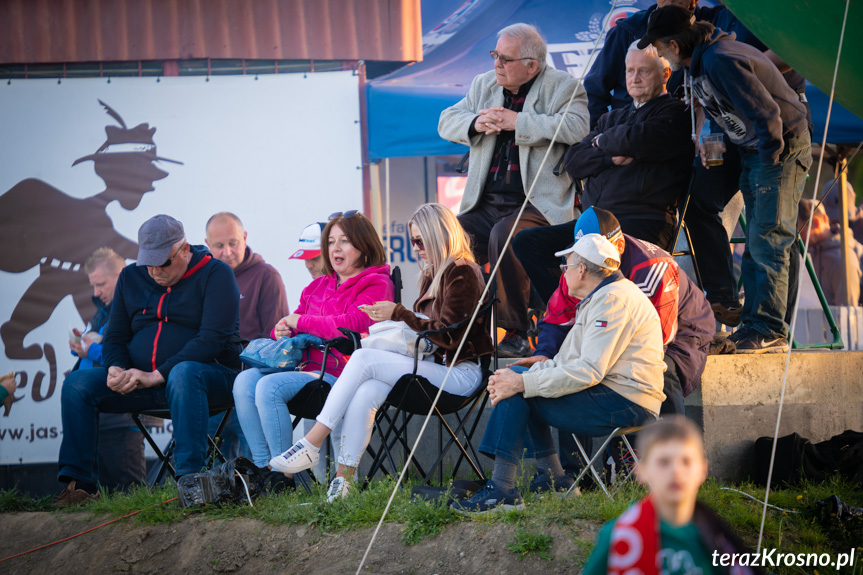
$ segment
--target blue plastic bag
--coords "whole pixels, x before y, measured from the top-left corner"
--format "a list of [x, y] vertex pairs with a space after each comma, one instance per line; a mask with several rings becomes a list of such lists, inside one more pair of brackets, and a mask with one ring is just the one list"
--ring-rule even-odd
[[310, 347], [323, 345], [323, 340], [319, 337], [304, 333], [300, 333], [292, 338], [284, 337], [277, 340], [266, 338], [252, 340], [240, 355], [240, 360], [248, 366], [258, 368], [268, 372], [297, 370], [303, 359], [303, 351]]

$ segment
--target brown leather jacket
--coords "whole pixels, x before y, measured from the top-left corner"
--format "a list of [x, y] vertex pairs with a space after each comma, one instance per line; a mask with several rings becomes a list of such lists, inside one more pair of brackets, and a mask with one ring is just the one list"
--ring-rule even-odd
[[[429, 316], [428, 320], [421, 319], [398, 303], [393, 312], [393, 319], [404, 322], [417, 332], [445, 327], [459, 322], [471, 316], [478, 302], [484, 286], [481, 270], [477, 264], [464, 260], [459, 260], [447, 268], [442, 277], [438, 297], [432, 298], [427, 292], [432, 278], [424, 277], [420, 289], [421, 296], [413, 306], [414, 311]], [[486, 317], [479, 317], [472, 327], [459, 356], [459, 362], [467, 360], [475, 361], [480, 356], [489, 354], [494, 350]], [[444, 363], [444, 354], [449, 366], [461, 340], [464, 330], [459, 330], [429, 339], [440, 347], [435, 353], [437, 362]]]

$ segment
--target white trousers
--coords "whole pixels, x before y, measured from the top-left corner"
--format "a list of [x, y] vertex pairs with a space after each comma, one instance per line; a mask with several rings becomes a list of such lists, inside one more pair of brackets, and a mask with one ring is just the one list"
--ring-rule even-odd
[[[357, 468], [370, 440], [376, 413], [396, 383], [404, 375], [413, 371], [413, 358], [392, 352], [372, 349], [360, 349], [353, 354], [332, 388], [317, 421], [332, 430], [340, 446], [338, 457], [339, 464]], [[460, 363], [453, 368], [444, 388], [447, 393], [463, 396], [471, 396], [481, 384], [482, 371], [477, 363], [469, 361]], [[419, 361], [417, 373], [440, 388], [448, 368], [430, 361]]]

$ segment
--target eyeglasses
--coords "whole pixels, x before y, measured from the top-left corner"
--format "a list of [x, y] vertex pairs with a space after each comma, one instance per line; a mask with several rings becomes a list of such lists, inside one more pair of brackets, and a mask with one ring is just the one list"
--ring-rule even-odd
[[164, 268], [169, 267], [173, 262], [173, 261], [179, 253], [185, 244], [185, 242], [184, 241], [183, 245], [179, 246], [175, 253], [168, 258], [168, 260], [164, 263], [160, 265], [154, 267]]
[[359, 213], [359, 210], [352, 210], [345, 212], [335, 212], [331, 214], [328, 218], [328, 220], [332, 220], [341, 217], [344, 219], [348, 219], [354, 216]]
[[511, 58], [500, 54], [497, 50], [493, 50], [489, 53], [494, 61], [500, 60], [503, 65], [505, 65], [511, 62], [519, 60], [536, 60], [536, 58], [529, 57], [519, 58]]
[[423, 238], [410, 238], [410, 243], [414, 246], [416, 250], [421, 251], [425, 250], [424, 243], [422, 239]]
[[581, 262], [574, 264], [562, 264], [559, 266], [562, 273], [565, 273], [567, 269], [571, 267], [575, 267], [581, 265]]

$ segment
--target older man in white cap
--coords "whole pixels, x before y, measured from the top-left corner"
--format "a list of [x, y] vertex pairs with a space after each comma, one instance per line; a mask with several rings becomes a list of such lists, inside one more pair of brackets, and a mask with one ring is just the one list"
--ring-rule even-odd
[[124, 268], [118, 279], [103, 343], [103, 367], [74, 371], [66, 378], [62, 390], [63, 440], [60, 447], [58, 480], [68, 485], [54, 502], [59, 507], [79, 503], [98, 494], [99, 477], [95, 451], [100, 413], [126, 413], [138, 410], [169, 408], [173, 419], [175, 447], [174, 456], [176, 477], [200, 471], [208, 460], [207, 422], [210, 405], [232, 403], [232, 385], [239, 368], [239, 292], [233, 272], [228, 265], [212, 256], [204, 246], [192, 246], [186, 240], [183, 225], [169, 215], [156, 215], [139, 228], [137, 263]]
[[551, 426], [573, 433], [593, 436], [611, 432], [616, 428], [642, 425], [657, 418], [663, 399], [663, 372], [665, 368], [661, 326], [655, 309], [642, 291], [619, 272], [620, 253], [604, 236], [593, 233], [584, 236], [570, 247], [555, 255], [567, 257], [567, 263], [562, 266], [571, 296], [581, 299], [576, 321], [554, 359], [536, 363], [528, 370], [519, 367], [499, 370], [490, 378], [488, 389], [494, 407], [479, 450], [496, 458], [492, 480], [472, 498], [452, 504], [456, 511], [472, 514], [486, 513], [502, 505], [505, 509], [522, 508], [522, 499], [514, 484], [517, 467], [523, 457], [536, 458], [538, 467], [561, 484], [566, 479], [551, 435]]

